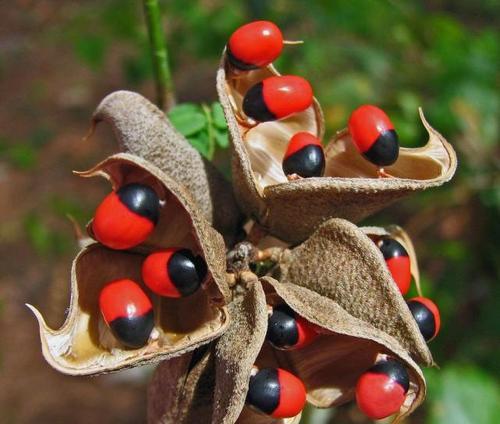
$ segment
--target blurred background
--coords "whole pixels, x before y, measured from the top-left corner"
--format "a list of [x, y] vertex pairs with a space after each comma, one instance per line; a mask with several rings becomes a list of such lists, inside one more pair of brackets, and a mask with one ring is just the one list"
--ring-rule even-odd
[[[361, 103], [376, 103], [386, 110], [396, 125], [403, 146], [421, 146], [427, 139], [416, 109], [422, 105], [430, 123], [452, 143], [459, 156], [459, 169], [453, 181], [441, 188], [413, 196], [371, 218], [367, 223], [379, 225], [395, 223], [406, 228], [415, 241], [426, 295], [436, 300], [442, 312], [442, 333], [430, 346], [441, 369], [425, 370], [429, 388], [428, 401], [406, 422], [436, 424], [499, 423], [500, 417], [499, 376], [500, 172], [499, 125], [500, 3], [496, 0], [428, 0], [424, 1], [340, 0], [289, 0], [233, 2], [218, 0], [173, 0], [161, 2], [177, 99], [179, 103], [194, 103], [171, 111], [172, 119], [197, 148], [227, 170], [226, 132], [218, 118], [214, 80], [216, 67], [227, 38], [236, 27], [248, 21], [261, 18], [276, 21], [288, 39], [305, 39], [305, 45], [286, 48], [276, 66], [283, 72], [305, 75], [312, 83], [325, 112], [329, 133], [344, 127], [350, 111]], [[0, 423], [139, 423], [145, 421], [145, 388], [148, 372], [139, 371], [94, 378], [70, 378], [53, 371], [42, 358], [35, 320], [24, 306], [26, 301], [39, 307], [52, 327], [60, 326], [69, 303], [68, 287], [70, 263], [77, 249], [67, 214], [84, 224], [109, 188], [103, 181], [82, 181], [70, 171], [86, 169], [116, 150], [111, 133], [102, 128], [88, 141], [81, 141], [88, 129], [91, 113], [102, 97], [116, 89], [131, 89], [154, 100], [153, 74], [140, 0], [15, 0], [0, 3], [1, 26], [0, 31], [0, 317]], [[306, 411], [306, 423], [368, 423], [355, 408], [348, 406], [329, 411]], [[216, 153], [207, 147], [208, 125], [216, 125]]]

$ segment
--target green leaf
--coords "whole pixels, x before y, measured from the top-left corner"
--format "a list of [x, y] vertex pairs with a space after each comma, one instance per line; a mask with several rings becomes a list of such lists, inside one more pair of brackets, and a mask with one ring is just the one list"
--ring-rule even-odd
[[223, 149], [227, 148], [229, 145], [229, 140], [227, 131], [216, 131], [215, 134], [215, 139], [218, 146]]
[[187, 104], [179, 105], [171, 110], [168, 115], [172, 123], [177, 129], [182, 134], [187, 137], [195, 135], [206, 127], [207, 121], [204, 114], [197, 105], [191, 104]]
[[208, 158], [209, 154], [209, 142], [208, 135], [206, 131], [203, 131], [196, 135], [197, 136], [188, 137], [188, 140], [193, 147], [197, 150], [204, 156]]
[[428, 424], [491, 424], [496, 422], [500, 413], [500, 390], [498, 384], [491, 376], [474, 366], [454, 364], [438, 371], [432, 370], [427, 371], [429, 382], [429, 400], [431, 403]]
[[33, 168], [36, 164], [37, 159], [37, 155], [35, 149], [31, 146], [27, 144], [21, 142], [9, 147], [6, 154], [10, 162], [15, 166], [21, 169], [26, 170]]
[[215, 127], [222, 130], [226, 130], [227, 128], [227, 124], [222, 107], [219, 102], [214, 102], [211, 107], [211, 109], [213, 120]]

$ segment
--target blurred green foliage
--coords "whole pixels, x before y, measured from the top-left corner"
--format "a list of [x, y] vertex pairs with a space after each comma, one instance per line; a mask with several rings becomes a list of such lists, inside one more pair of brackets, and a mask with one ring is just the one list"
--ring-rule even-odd
[[[362, 103], [374, 103], [384, 108], [394, 121], [404, 147], [424, 145], [427, 137], [416, 110], [421, 105], [429, 121], [453, 144], [459, 155], [460, 165], [456, 178], [445, 187], [415, 196], [370, 220], [375, 224], [395, 223], [406, 224], [413, 234], [418, 234], [417, 249], [421, 266], [424, 293], [436, 300], [442, 311], [442, 334], [430, 345], [442, 370], [429, 370], [429, 398], [422, 413], [410, 422], [490, 424], [498, 421], [500, 367], [498, 363], [500, 252], [498, 245], [500, 238], [500, 151], [499, 147], [500, 125], [499, 67], [500, 63], [500, 3], [495, 0], [431, 0], [422, 2], [385, 0], [279, 0], [272, 2], [257, 0], [243, 2], [170, 0], [162, 2], [167, 41], [175, 79], [179, 80], [183, 73], [211, 68], [215, 87], [215, 70], [229, 34], [238, 26], [252, 19], [271, 19], [281, 27], [287, 39], [304, 39], [304, 45], [286, 48], [276, 65], [282, 72], [304, 75], [311, 81], [324, 110], [329, 133], [344, 127], [351, 110]], [[111, 57], [121, 64], [122, 88], [141, 90], [153, 78], [140, 1], [134, 0], [108, 0], [100, 2], [84, 2], [75, 7], [62, 24], [49, 30], [49, 39], [68, 44], [78, 60], [96, 74], [102, 73]], [[216, 151], [227, 148], [227, 130], [219, 105], [207, 96], [203, 104], [181, 103], [169, 112], [170, 119], [201, 153], [211, 160]], [[36, 165], [39, 147], [47, 137], [40, 136], [21, 142], [0, 139], [0, 157], [19, 168], [27, 170]], [[25, 232], [39, 253], [53, 252], [67, 245], [33, 213], [25, 219]], [[54, 210], [81, 216], [84, 205], [53, 198]], [[180, 100], [198, 91], [215, 93], [214, 88], [203, 90], [194, 83], [177, 94]]]

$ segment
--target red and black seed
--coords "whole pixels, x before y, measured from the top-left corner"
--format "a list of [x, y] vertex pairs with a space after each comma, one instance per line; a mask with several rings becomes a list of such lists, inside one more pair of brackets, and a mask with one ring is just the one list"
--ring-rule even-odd
[[440, 315], [437, 307], [430, 299], [422, 297], [417, 297], [409, 300], [407, 303], [410, 310], [417, 324], [422, 335], [426, 341], [430, 341], [439, 333], [440, 327]]
[[195, 256], [189, 249], [173, 248], [169, 248], [164, 250], [152, 253], [144, 261], [142, 267], [142, 276], [145, 283], [152, 291], [162, 296], [175, 297], [175, 298], [188, 296], [196, 292], [207, 275], [207, 266], [205, 261], [202, 256]]
[[99, 299], [99, 304], [102, 316], [116, 338], [124, 345], [130, 348], [139, 348], [143, 346], [147, 343], [152, 330], [154, 326], [154, 316], [153, 307], [151, 301], [138, 284], [131, 280], [125, 279], [121, 279], [108, 283], [101, 291]]

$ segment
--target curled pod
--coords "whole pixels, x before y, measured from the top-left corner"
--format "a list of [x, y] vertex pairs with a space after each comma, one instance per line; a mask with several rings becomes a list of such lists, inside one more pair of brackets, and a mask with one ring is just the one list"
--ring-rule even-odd
[[[429, 366], [433, 364], [432, 355], [387, 267], [383, 256], [378, 248], [362, 229], [347, 221], [340, 219], [331, 219], [318, 228], [308, 240], [283, 255], [278, 278], [282, 283], [290, 283], [310, 289], [336, 302], [351, 315], [394, 337], [417, 361]], [[328, 257], [325, 252], [333, 252]]]
[[379, 178], [379, 166], [368, 161], [359, 153], [347, 130], [338, 132], [325, 148], [325, 170], [322, 178], [304, 179], [289, 181], [282, 168], [282, 163], [290, 138], [298, 132], [308, 132], [322, 140], [324, 129], [324, 119], [317, 100], [305, 111], [281, 120], [261, 123], [249, 129], [240, 119], [245, 93], [253, 86], [274, 75], [279, 75], [272, 66], [247, 72], [233, 79], [227, 71], [227, 60], [224, 54], [217, 76], [217, 90], [228, 124], [233, 154], [232, 166], [235, 195], [242, 210], [248, 215], [253, 217], [273, 235], [292, 244], [302, 242], [323, 222], [332, 217], [344, 218], [352, 222], [357, 222], [398, 200], [414, 192], [441, 185], [451, 179], [456, 169], [457, 163], [456, 155], [451, 145], [435, 130], [429, 125], [420, 111], [422, 122], [429, 135], [428, 143], [419, 148], [400, 148], [397, 163], [384, 168], [391, 178]]
[[[133, 250], [121, 251], [110, 249], [98, 243], [92, 244], [81, 251], [73, 262], [71, 274], [71, 302], [67, 318], [61, 329], [55, 330], [48, 327], [39, 311], [30, 306], [39, 323], [42, 349], [45, 358], [51, 366], [64, 373], [74, 375], [100, 374], [143, 363], [158, 361], [182, 354], [209, 342], [223, 333], [228, 323], [228, 314], [224, 304], [229, 295], [225, 271], [225, 249], [222, 236], [210, 227], [187, 191], [152, 164], [138, 157], [128, 154], [119, 154], [110, 157], [89, 171], [79, 174], [84, 177], [103, 176], [110, 181], [115, 191], [126, 185], [140, 182], [152, 188], [164, 204], [160, 209], [157, 227], [149, 238]], [[169, 298], [157, 296], [141, 283], [141, 266], [149, 252], [165, 249], [170, 246], [177, 246], [188, 249], [204, 259], [207, 269], [207, 275], [200, 287], [191, 297]], [[106, 323], [110, 324], [115, 313], [100, 312], [99, 294], [111, 282], [125, 278], [135, 281], [152, 301], [154, 315], [154, 327], [144, 346], [132, 345], [114, 334]], [[87, 228], [91, 231], [93, 227], [91, 222]]]
[[121, 151], [136, 155], [148, 161], [159, 168], [168, 176], [184, 186], [192, 195], [198, 207], [207, 221], [229, 241], [233, 239], [238, 230], [241, 219], [241, 214], [234, 198], [231, 185], [211, 163], [200, 155], [191, 145], [173, 126], [163, 112], [140, 94], [128, 91], [117, 91], [105, 97], [99, 104], [94, 112], [92, 120], [94, 126], [101, 122], [108, 124], [112, 129]]
[[[378, 361], [390, 356], [402, 362], [409, 371], [409, 389], [398, 413], [401, 418], [411, 413], [425, 398], [425, 380], [419, 367], [396, 339], [366, 322], [351, 315], [336, 302], [309, 289], [292, 284], [282, 284], [270, 277], [264, 277], [256, 282], [230, 307], [234, 319], [226, 332], [216, 343], [215, 356], [216, 383], [214, 397], [215, 408], [212, 417], [212, 423], [257, 422], [275, 422], [256, 412], [245, 404], [248, 394], [248, 387], [255, 372], [254, 365], [258, 370], [283, 368], [296, 376], [305, 385], [307, 401], [318, 407], [330, 407], [346, 403], [354, 399], [356, 383], [361, 375]], [[274, 350], [265, 340], [268, 303], [286, 304], [296, 313], [308, 320], [320, 330], [317, 338], [301, 349], [289, 350]], [[276, 398], [265, 396], [265, 400], [271, 401]], [[287, 419], [298, 419], [298, 415]]]

